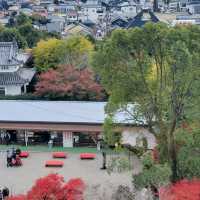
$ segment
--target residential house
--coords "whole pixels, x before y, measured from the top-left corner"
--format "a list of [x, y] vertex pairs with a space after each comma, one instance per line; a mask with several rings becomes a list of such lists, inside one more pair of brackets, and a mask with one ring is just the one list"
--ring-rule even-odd
[[67, 23], [73, 23], [78, 22], [79, 18], [78, 11], [76, 10], [69, 10], [66, 15], [66, 19]]
[[117, 9], [114, 10], [113, 13], [116, 14], [121, 17], [126, 18], [130, 18], [134, 17], [137, 13], [137, 4], [134, 2], [125, 1], [117, 5]]
[[159, 20], [155, 14], [150, 10], [143, 10], [135, 16], [128, 24], [126, 28], [142, 27], [142, 26], [148, 22], [156, 23], [160, 21]]
[[78, 6], [77, 2], [73, 1], [69, 1], [69, 2], [57, 5], [53, 4], [50, 4], [47, 8], [49, 14], [57, 15], [62, 16], [66, 16], [69, 11], [76, 11], [77, 9], [77, 4]]
[[106, 13], [106, 9], [104, 8], [99, 0], [87, 0], [89, 1], [85, 1], [87, 2], [85, 3], [80, 4], [81, 8], [81, 10], [79, 12], [79, 19], [83, 22], [87, 20], [90, 20], [94, 22], [95, 23], [102, 22], [105, 17]]
[[85, 36], [89, 35], [94, 36], [93, 30], [89, 27], [84, 25], [85, 24], [79, 23], [77, 24], [72, 24], [66, 25], [66, 26], [63, 32], [62, 33], [62, 37], [64, 38], [75, 35], [81, 35]]
[[0, 95], [20, 95], [24, 93], [26, 93], [27, 87], [32, 79], [35, 73], [35, 69], [25, 68], [24, 65], [30, 56], [27, 54], [19, 53], [19, 51], [16, 43], [14, 42], [0, 42]]
[[193, 1], [189, 1], [186, 6], [187, 9], [190, 14], [200, 14], [200, 1], [198, 0], [191, 0]]
[[126, 28], [128, 24], [128, 20], [122, 17], [118, 17], [114, 18], [111, 22], [111, 27], [112, 29], [121, 28]]
[[49, 32], [55, 32], [60, 33], [64, 30], [65, 22], [65, 18], [60, 16], [49, 16], [48, 18], [50, 22], [46, 24], [46, 30]]

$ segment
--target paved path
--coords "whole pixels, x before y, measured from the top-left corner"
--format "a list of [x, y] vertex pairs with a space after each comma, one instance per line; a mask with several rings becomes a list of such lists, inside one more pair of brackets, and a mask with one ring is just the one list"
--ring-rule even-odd
[[86, 195], [85, 199], [99, 200], [104, 199], [109, 200], [111, 194], [116, 187], [120, 184], [131, 185], [131, 177], [132, 177], [130, 172], [122, 173], [114, 173], [110, 175], [105, 171], [99, 170], [102, 165], [102, 159], [101, 155], [97, 155], [97, 158], [94, 160], [79, 160], [79, 154], [70, 154], [68, 158], [63, 160], [64, 162], [64, 168], [45, 168], [44, 165], [45, 161], [52, 158], [50, 153], [31, 153], [29, 158], [23, 160], [23, 166], [16, 168], [6, 168], [6, 153], [0, 153], [0, 185], [9, 187], [12, 194], [21, 194], [26, 192], [33, 184], [35, 180], [50, 173], [58, 173], [64, 176], [66, 181], [72, 178], [80, 177], [87, 184], [87, 188]]

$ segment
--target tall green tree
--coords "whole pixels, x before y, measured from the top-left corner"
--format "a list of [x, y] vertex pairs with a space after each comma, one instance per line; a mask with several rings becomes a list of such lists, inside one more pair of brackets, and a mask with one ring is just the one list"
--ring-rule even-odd
[[54, 39], [44, 40], [40, 41], [34, 49], [34, 61], [38, 71], [46, 71], [50, 68], [55, 68], [60, 64], [64, 64], [76, 66], [78, 68], [83, 68], [87, 66], [88, 66], [89, 61], [88, 60], [91, 53], [93, 49], [93, 46], [91, 42], [85, 38], [81, 36], [74, 36], [76, 37], [71, 37], [65, 40]]
[[63, 44], [61, 40], [55, 39], [50, 39], [48, 40], [41, 40], [34, 49], [33, 52], [34, 59], [34, 63], [38, 71], [46, 71], [51, 68], [53, 68], [55, 69], [59, 63], [60, 63], [63, 56]]
[[23, 13], [20, 13], [16, 18], [16, 26], [19, 26], [29, 23], [33, 22], [32, 21], [30, 17]]
[[0, 31], [0, 41], [3, 42], [9, 42], [16, 41], [18, 45], [19, 48], [23, 48], [27, 47], [27, 43], [24, 37], [20, 34], [18, 30], [14, 28], [6, 28], [1, 30]]
[[[107, 112], [113, 114], [118, 108], [122, 108], [126, 109], [130, 103], [134, 104], [137, 112], [143, 115], [148, 125], [149, 130], [154, 133], [161, 148], [160, 152], [163, 158], [163, 162], [170, 162], [172, 173], [172, 181], [176, 181], [178, 176], [177, 171], [178, 171], [176, 145], [174, 137], [175, 130], [178, 128], [183, 118], [187, 118], [188, 108], [189, 103], [193, 102], [193, 107], [200, 103], [195, 101], [195, 96], [200, 94], [196, 90], [196, 86], [200, 84], [200, 54], [199, 56], [200, 45], [199, 41], [200, 35], [200, 29], [194, 26], [188, 27], [178, 27], [170, 28], [161, 23], [155, 24], [148, 23], [142, 28], [138, 28], [126, 30], [117, 30], [113, 32], [110, 38], [107, 38], [93, 55], [92, 64], [99, 75], [102, 83], [110, 97], [109, 98], [110, 109]], [[137, 116], [133, 110], [132, 116], [136, 121]]]

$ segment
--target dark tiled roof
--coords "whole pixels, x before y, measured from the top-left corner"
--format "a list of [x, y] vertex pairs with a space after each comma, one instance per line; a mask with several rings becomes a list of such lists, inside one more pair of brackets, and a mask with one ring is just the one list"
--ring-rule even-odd
[[121, 18], [117, 18], [117, 19], [112, 20], [111, 25], [114, 26], [118, 26], [122, 28], [125, 28], [126, 27], [128, 23], [127, 20], [125, 20]]
[[21, 63], [22, 62], [18, 61], [16, 57], [17, 57], [17, 53], [18, 49], [17, 44], [16, 46], [15, 42], [0, 42], [0, 67], [1, 65], [3, 66], [16, 65], [20, 65]]
[[150, 22], [156, 23], [160, 21], [159, 20], [152, 11], [148, 11], [147, 14], [149, 14], [150, 19], [149, 20], [145, 20], [144, 21], [143, 16], [146, 11], [142, 11], [139, 13], [128, 23], [127, 28], [142, 27], [145, 23]]
[[16, 72], [4, 72], [0, 73], [0, 85], [19, 85], [17, 84], [22, 85], [28, 83], [31, 81], [35, 73], [35, 70], [31, 69], [28, 69], [22, 68], [20, 69]]

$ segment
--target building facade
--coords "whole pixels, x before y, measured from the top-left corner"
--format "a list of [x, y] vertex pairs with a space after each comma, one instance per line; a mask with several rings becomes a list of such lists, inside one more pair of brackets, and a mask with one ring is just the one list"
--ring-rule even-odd
[[35, 70], [33, 69], [24, 68], [24, 64], [25, 64], [29, 56], [25, 54], [20, 54], [16, 43], [14, 42], [0, 42], [0, 95], [19, 95], [23, 93], [26, 93], [26, 90], [27, 86], [32, 79], [35, 73]]

